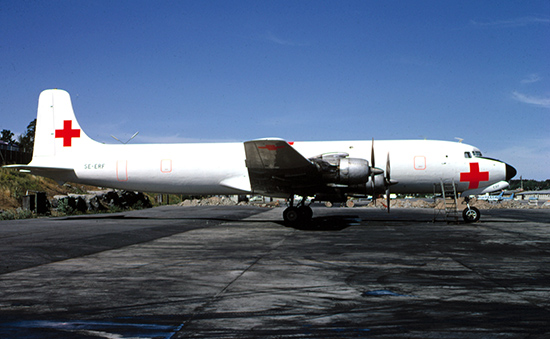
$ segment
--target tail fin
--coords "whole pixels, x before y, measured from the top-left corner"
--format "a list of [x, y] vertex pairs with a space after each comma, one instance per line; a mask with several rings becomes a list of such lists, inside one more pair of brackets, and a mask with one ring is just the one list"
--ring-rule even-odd
[[71, 162], [75, 155], [91, 152], [91, 148], [99, 144], [88, 137], [82, 130], [75, 116], [69, 94], [65, 90], [52, 89], [41, 92], [39, 99], [32, 161], [27, 165], [10, 165], [4, 167], [16, 168], [23, 171], [56, 179], [61, 182], [67, 181], [62, 178], [69, 178], [74, 177], [74, 171]]
[[72, 106], [70, 95], [64, 90], [53, 89], [43, 91], [40, 95], [39, 99], [33, 156], [33, 163], [37, 162], [41, 163], [49, 159], [47, 162], [51, 164], [51, 158], [64, 158], [77, 152], [82, 153], [84, 149], [97, 143], [89, 138], [82, 130], [75, 116]]

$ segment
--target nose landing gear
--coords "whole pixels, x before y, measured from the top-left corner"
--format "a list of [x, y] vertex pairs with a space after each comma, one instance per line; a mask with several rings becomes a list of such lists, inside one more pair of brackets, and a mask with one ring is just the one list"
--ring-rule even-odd
[[475, 208], [477, 207], [470, 206], [469, 202], [470, 200], [467, 196], [464, 200], [467, 206], [463, 211], [462, 215], [465, 222], [467, 223], [471, 223], [479, 221], [481, 215], [479, 209]]

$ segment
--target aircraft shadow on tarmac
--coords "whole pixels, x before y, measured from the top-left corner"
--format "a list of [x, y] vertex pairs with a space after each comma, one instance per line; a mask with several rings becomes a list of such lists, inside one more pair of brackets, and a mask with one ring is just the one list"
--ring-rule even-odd
[[[87, 215], [71, 216], [60, 218], [60, 220], [87, 220], [102, 219], [125, 220], [186, 220], [211, 221], [220, 223], [229, 222], [236, 222], [244, 224], [251, 223], [275, 223], [285, 227], [293, 228], [297, 230], [306, 231], [340, 231], [352, 226], [365, 226], [365, 223], [371, 224], [380, 222], [386, 224], [390, 223], [397, 224], [424, 222], [435, 222], [432, 215], [420, 215], [415, 218], [409, 215], [400, 217], [394, 216], [391, 218], [370, 216], [366, 218], [356, 214], [343, 214], [325, 215], [313, 218], [309, 221], [301, 221], [294, 223], [289, 223], [282, 220], [264, 219], [250, 219], [252, 220], [243, 219], [243, 216], [227, 217], [182, 217], [144, 216], [135, 216], [119, 214], [100, 214], [98, 215]], [[479, 225], [479, 222], [474, 225]]]
[[61, 218], [61, 220], [82, 220], [105, 219], [132, 220], [186, 220], [211, 221], [216, 223], [235, 222], [244, 224], [253, 223], [275, 223], [285, 227], [293, 228], [297, 230], [306, 231], [340, 231], [353, 226], [364, 226], [367, 224], [374, 225], [379, 223], [399, 225], [411, 222], [436, 222], [432, 213], [416, 213], [413, 215], [409, 212], [405, 214], [395, 214], [390, 217], [370, 214], [366, 215], [354, 214], [334, 214], [322, 215], [315, 217], [308, 221], [299, 221], [295, 223], [288, 223], [280, 219], [247, 219], [248, 214], [241, 214], [237, 213], [231, 216], [226, 215], [214, 216], [209, 216], [205, 215], [193, 217], [194, 216], [170, 216], [154, 215], [148, 216], [140, 215], [114, 214], [79, 215]]
[[117, 214], [104, 214], [100, 215], [89, 215], [69, 216], [60, 219], [63, 220], [83, 220], [106, 219], [131, 220], [133, 219], [150, 220], [205, 220], [223, 222], [259, 223], [266, 222], [276, 223], [283, 226], [305, 231], [340, 231], [352, 226], [357, 226], [361, 224], [362, 219], [357, 215], [331, 215], [312, 218], [310, 221], [299, 222], [294, 224], [288, 223], [282, 220], [250, 220], [235, 218], [198, 217], [176, 217], [172, 218], [156, 217], [130, 216]]
[[351, 226], [356, 226], [360, 225], [362, 220], [359, 216], [355, 215], [336, 215], [330, 216], [315, 217], [308, 221], [291, 224], [282, 221], [276, 222], [282, 225], [300, 230], [307, 231], [340, 231], [345, 229]]

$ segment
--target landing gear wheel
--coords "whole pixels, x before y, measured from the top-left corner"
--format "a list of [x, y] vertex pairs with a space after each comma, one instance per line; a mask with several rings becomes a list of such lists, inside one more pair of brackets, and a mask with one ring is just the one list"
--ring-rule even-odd
[[300, 213], [298, 208], [296, 207], [291, 206], [291, 207], [286, 208], [283, 213], [283, 217], [285, 221], [286, 222], [293, 223], [297, 222], [300, 218]]
[[311, 221], [313, 213], [312, 209], [308, 206], [304, 206], [296, 207], [292, 206], [284, 210], [283, 215], [284, 220], [290, 224], [294, 224], [298, 222], [307, 222]]
[[301, 206], [297, 208], [300, 215], [300, 219], [304, 221], [308, 222], [312, 219], [313, 213], [311, 207], [307, 206]]
[[463, 215], [463, 218], [466, 223], [470, 223], [477, 222], [480, 218], [481, 215], [479, 210], [475, 207], [464, 208], [462, 215]]

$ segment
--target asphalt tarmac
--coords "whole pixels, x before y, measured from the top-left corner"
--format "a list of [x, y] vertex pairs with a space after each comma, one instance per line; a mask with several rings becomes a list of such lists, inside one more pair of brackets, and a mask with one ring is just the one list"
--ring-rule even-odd
[[433, 221], [432, 209], [393, 209], [391, 214], [373, 208], [314, 208], [313, 230], [282, 225], [282, 208], [268, 209], [246, 206], [212, 207], [166, 207], [115, 214], [0, 222], [0, 338], [241, 338], [546, 338], [550, 337], [550, 210], [483, 210], [481, 222], [473, 224], [450, 224]]

